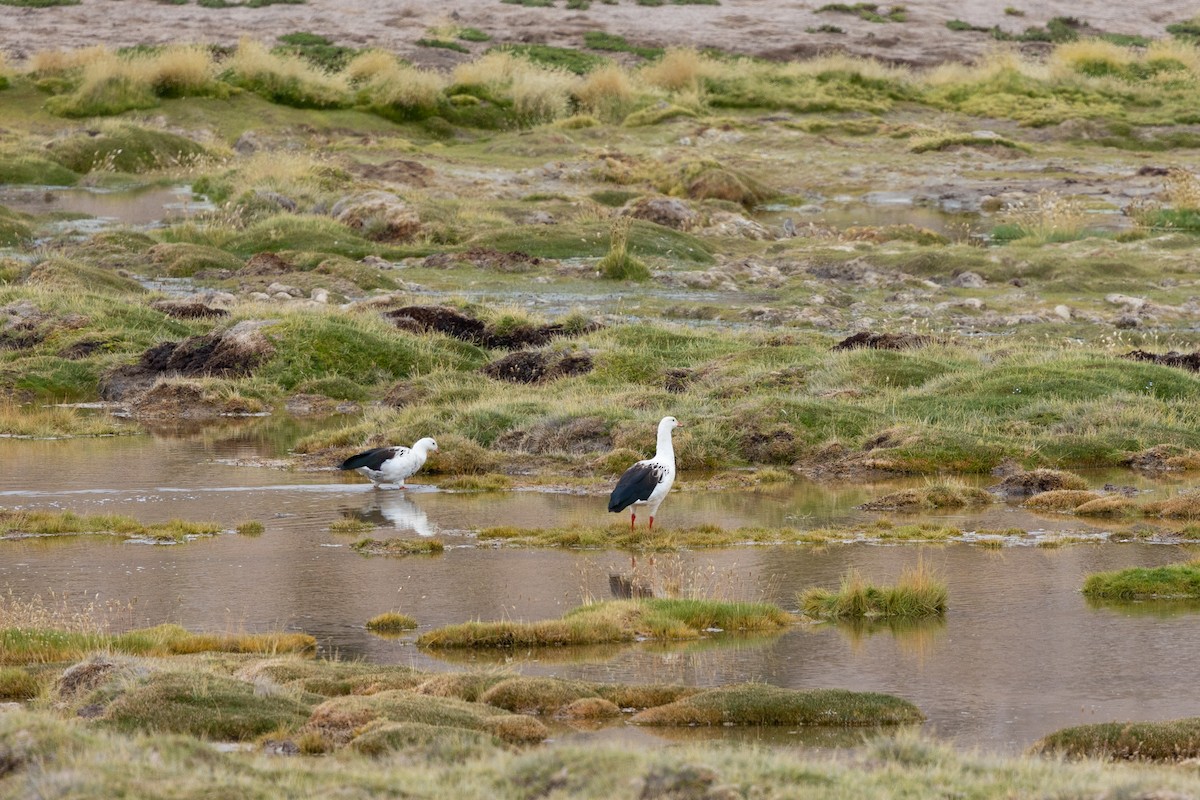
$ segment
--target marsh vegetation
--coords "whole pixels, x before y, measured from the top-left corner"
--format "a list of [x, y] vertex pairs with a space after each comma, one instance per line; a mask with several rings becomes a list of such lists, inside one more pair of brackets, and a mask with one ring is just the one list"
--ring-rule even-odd
[[[358, 574], [394, 587], [436, 573], [438, 587], [459, 581], [461, 549], [502, 559], [522, 548], [687, 552], [753, 546], [748, 559], [787, 564], [789, 545], [1033, 543], [1048, 551], [1106, 537], [1156, 541], [1195, 539], [1200, 500], [1188, 490], [1149, 496], [1068, 470], [1124, 467], [1182, 475], [1200, 465], [1200, 338], [1193, 250], [1200, 244], [1200, 56], [1186, 26], [1153, 41], [1091, 29], [1085, 20], [1057, 17], [1012, 28], [950, 21], [950, 33], [1014, 43], [970, 64], [910, 67], [842, 54], [779, 62], [588, 32], [575, 47], [494, 40], [493, 32], [452, 22], [432, 26], [412, 43], [444, 68], [418, 66], [392, 52], [300, 30], [268, 42], [48, 50], [0, 66], [0, 433], [14, 437], [138, 435], [143, 427], [256, 415], [300, 416], [279, 466], [322, 471], [364, 448], [438, 435], [422, 478], [484, 505], [512, 488], [601, 492], [632, 461], [650, 453], [654, 421], [665, 413], [686, 424], [676, 442], [682, 483], [767, 494], [801, 476], [924, 475], [920, 484], [868, 499], [857, 519], [837, 523], [708, 521], [633, 531], [586, 517], [431, 526], [418, 502], [380, 502], [319, 523], [322, 545], [363, 554], [436, 558], [352, 558]], [[152, 792], [202, 795], [195, 762], [232, 791], [260, 792], [263, 780], [300, 794], [366, 795], [387, 783], [448, 796], [769, 796], [801, 780], [831, 797], [936, 791], [980, 795], [1195, 792], [1190, 774], [966, 756], [908, 734], [872, 741], [844, 763], [787, 761], [773, 752], [692, 746], [667, 751], [537, 744], [570, 726], [911, 726], [925, 717], [904, 698], [840, 687], [797, 690], [741, 681], [708, 688], [520, 675], [520, 659], [548, 647], [735, 648], [747, 636], [821, 635], [773, 603], [702, 596], [558, 599], [554, 613], [517, 621], [421, 621], [392, 610], [366, 621], [373, 647], [482, 660], [493, 649], [519, 668], [452, 673], [291, 656], [319, 646], [305, 633], [196, 633], [178, 625], [104, 627], [90, 613], [55, 615], [12, 600], [0, 605], [0, 699], [25, 704], [0, 716], [0, 793], [31, 786], [44, 796]], [[812, 619], [850, 619], [864, 641], [877, 627], [920, 652], [938, 637], [948, 585], [924, 561], [891, 586], [874, 586], [853, 568], [780, 590]], [[20, 508], [0, 511], [0, 538], [118, 536], [181, 543], [223, 526]], [[1040, 741], [1041, 752], [1163, 760], [1195, 757], [1194, 720], [1067, 729]], [[187, 188], [209, 204], [149, 225], [86, 218], [37, 205], [66, 186], [90, 194], [129, 187]], [[1091, 575], [1086, 596], [1129, 600], [1196, 597], [1196, 563]], [[834, 3], [815, 10], [827, 35], [863, 21], [883, 31], [910, 24], [905, 7]], [[992, 507], [1086, 521], [1047, 534], [1009, 526]], [[271, 545], [270, 523], [241, 522], [239, 546]], [[266, 753], [338, 754], [281, 765]], [[254, 751], [216, 754], [205, 742], [233, 740]], [[402, 517], [419, 536], [385, 536]], [[932, 617], [916, 634], [893, 620]]]

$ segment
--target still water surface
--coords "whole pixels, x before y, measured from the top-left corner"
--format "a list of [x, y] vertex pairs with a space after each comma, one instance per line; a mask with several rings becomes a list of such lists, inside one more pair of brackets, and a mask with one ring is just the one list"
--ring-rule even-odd
[[[993, 551], [962, 542], [938, 546], [852, 544], [745, 548], [659, 556], [652, 572], [641, 558], [642, 576], [660, 586], [681, 581], [731, 599], [762, 599], [795, 609], [795, 592], [814, 585], [833, 587], [848, 568], [856, 567], [876, 582], [888, 582], [920, 558], [938, 569], [949, 584], [951, 608], [943, 622], [912, 627], [799, 626], [780, 636], [753, 639], [719, 638], [678, 646], [646, 645], [435, 658], [404, 639], [382, 639], [365, 632], [364, 621], [383, 610], [403, 609], [427, 628], [472, 619], [538, 619], [555, 617], [586, 599], [609, 597], [609, 576], [630, 571], [628, 553], [498, 549], [477, 545], [468, 531], [488, 524], [549, 525], [609, 522], [602, 498], [549, 492], [449, 493], [427, 484], [407, 492], [374, 491], [356, 479], [331, 472], [295, 472], [239, 464], [279, 454], [279, 442], [255, 429], [248, 433], [58, 441], [0, 440], [0, 505], [125, 513], [144, 519], [263, 520], [267, 533], [255, 539], [229, 534], [178, 546], [138, 545], [94, 537], [0, 542], [0, 589], [24, 598], [53, 591], [89, 600], [137, 603], [125, 624], [177, 623], [204, 630], [300, 629], [317, 636], [325, 653], [438, 670], [503, 661], [524, 673], [619, 681], [671, 681], [709, 685], [755, 680], [796, 688], [834, 687], [890, 692], [912, 700], [929, 716], [927, 730], [962, 744], [1003, 752], [1019, 752], [1047, 732], [1069, 724], [1119, 719], [1163, 719], [1200, 714], [1193, 678], [1200, 654], [1196, 611], [1188, 606], [1090, 606], [1077, 590], [1090, 571], [1169, 563], [1192, 557], [1186, 545], [1093, 543], [1052, 549], [1017, 545]], [[893, 484], [799, 484], [754, 492], [681, 492], [673, 495], [659, 515], [663, 525], [811, 525], [871, 517], [853, 507], [897, 487]], [[375, 537], [439, 535], [448, 545], [439, 557], [371, 558], [350, 551], [350, 538], [329, 533], [330, 523], [348, 515], [382, 525]], [[1070, 518], [1038, 517], [1003, 503], [976, 514], [941, 517], [961, 527], [1097, 530]], [[1166, 494], [1187, 486], [1125, 477], [1143, 490]]]

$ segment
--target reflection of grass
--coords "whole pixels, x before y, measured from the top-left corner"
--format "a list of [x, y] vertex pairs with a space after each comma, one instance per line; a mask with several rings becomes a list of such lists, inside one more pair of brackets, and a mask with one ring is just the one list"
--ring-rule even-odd
[[1107, 610], [1117, 612], [1123, 616], [1136, 617], [1149, 617], [1165, 619], [1200, 612], [1200, 599], [1168, 598], [1158, 598], [1151, 601], [1111, 599], [1089, 595], [1084, 596], [1089, 608], [1096, 610]]

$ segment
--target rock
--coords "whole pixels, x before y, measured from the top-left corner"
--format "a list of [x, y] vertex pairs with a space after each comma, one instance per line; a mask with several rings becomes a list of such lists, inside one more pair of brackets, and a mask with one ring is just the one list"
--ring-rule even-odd
[[392, 269], [396, 266], [391, 262], [381, 257], [371, 254], [360, 259], [359, 263], [381, 269]]
[[273, 282], [267, 287], [266, 292], [271, 295], [276, 296], [282, 293], [294, 297], [301, 297], [304, 295], [303, 291], [293, 286], [283, 284], [279, 282]]
[[680, 199], [662, 196], [639, 197], [629, 202], [618, 212], [622, 215], [651, 222], [681, 231], [691, 230], [700, 223], [700, 215]]
[[248, 130], [243, 133], [234, 144], [233, 148], [238, 154], [245, 155], [249, 155], [254, 153], [261, 149], [263, 145], [258, 135], [253, 130]]
[[535, 211], [524, 218], [523, 223], [529, 225], [550, 225], [557, 224], [555, 218], [547, 212], [543, 211]]
[[252, 292], [247, 295], [249, 299], [260, 302], [265, 302], [271, 300], [271, 296], [263, 292]]
[[986, 280], [977, 273], [969, 271], [965, 271], [953, 277], [949, 285], [958, 288], [965, 288], [976, 289], [986, 287]]
[[244, 267], [237, 271], [238, 276], [257, 276], [281, 274], [293, 271], [293, 266], [276, 253], [272, 252], [260, 252], [251, 257]]
[[1136, 312], [1142, 309], [1147, 304], [1145, 299], [1117, 293], [1111, 293], [1105, 296], [1106, 303], [1123, 306], [1127, 311]]
[[1070, 321], [1072, 316], [1071, 310], [1068, 306], [1060, 304], [1054, 307], [1054, 313], [1064, 321]]
[[381, 191], [370, 191], [343, 198], [335, 203], [330, 213], [336, 220], [361, 232], [369, 238], [385, 241], [408, 241], [421, 230], [420, 218], [416, 211], [395, 194]]
[[714, 211], [709, 215], [708, 224], [699, 232], [707, 236], [718, 236], [744, 238], [760, 241], [773, 240], [777, 237], [764, 226], [737, 213], [722, 211]]
[[323, 416], [333, 414], [356, 413], [360, 408], [359, 404], [345, 401], [339, 401], [323, 395], [315, 394], [298, 394], [290, 397], [285, 401], [285, 411], [294, 416]]
[[291, 198], [273, 191], [265, 190], [255, 190], [255, 197], [267, 204], [273, 205], [282, 210], [294, 214], [297, 210], [297, 202]]
[[1136, 315], [1126, 313], [1118, 316], [1113, 322], [1114, 326], [1119, 329], [1132, 329], [1137, 328], [1141, 325], [1141, 321]]
[[323, 288], [317, 288], [312, 290], [310, 297], [314, 301], [318, 303], [325, 304], [329, 303], [329, 291]]
[[281, 291], [273, 294], [271, 297], [276, 300], [285, 301], [290, 301], [296, 298], [295, 296], [287, 292]]

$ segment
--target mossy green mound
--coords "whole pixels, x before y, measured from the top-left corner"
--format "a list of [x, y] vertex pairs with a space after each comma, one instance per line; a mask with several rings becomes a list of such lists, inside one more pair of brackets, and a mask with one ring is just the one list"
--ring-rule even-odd
[[269, 732], [298, 729], [310, 716], [311, 705], [287, 696], [258, 692], [253, 684], [216, 675], [164, 672], [153, 674], [122, 691], [104, 710], [103, 722], [125, 732], [178, 733], [222, 741], [247, 741]]
[[64, 167], [76, 173], [85, 174], [98, 169], [131, 173], [141, 173], [170, 168], [186, 167], [206, 155], [206, 150], [202, 145], [183, 136], [165, 131], [128, 125], [117, 125], [104, 128], [96, 135], [81, 133], [52, 141], [48, 146], [50, 157]]
[[761, 684], [746, 684], [701, 692], [667, 705], [645, 710], [632, 717], [633, 724], [669, 726], [706, 725], [806, 725], [862, 726], [916, 723], [924, 720], [924, 715], [911, 702], [886, 694], [837, 690], [792, 690]]
[[778, 631], [791, 624], [791, 616], [774, 605], [759, 603], [730, 603], [717, 601], [652, 599], [637, 601], [614, 601], [583, 606], [568, 612], [562, 619], [537, 622], [471, 622], [448, 626], [427, 632], [418, 639], [418, 645], [432, 648], [447, 647], [475, 647], [480, 648], [595, 644], [632, 641], [636, 639], [697, 639], [709, 631]]
[[1187, 718], [1163, 722], [1111, 722], [1065, 728], [1043, 737], [1032, 747], [1035, 752], [1083, 759], [1169, 761], [1182, 761], [1200, 757], [1200, 718]]
[[495, 750], [502, 745], [502, 740], [488, 732], [414, 722], [387, 722], [370, 725], [349, 742], [349, 748], [365, 755], [377, 757], [393, 754], [402, 754], [407, 758], [452, 763], [480, 756]]
[[1087, 597], [1122, 600], [1172, 599], [1189, 599], [1200, 598], [1200, 560], [1154, 568], [1137, 567], [1118, 571], [1096, 573], [1088, 576], [1084, 583], [1083, 592]]

